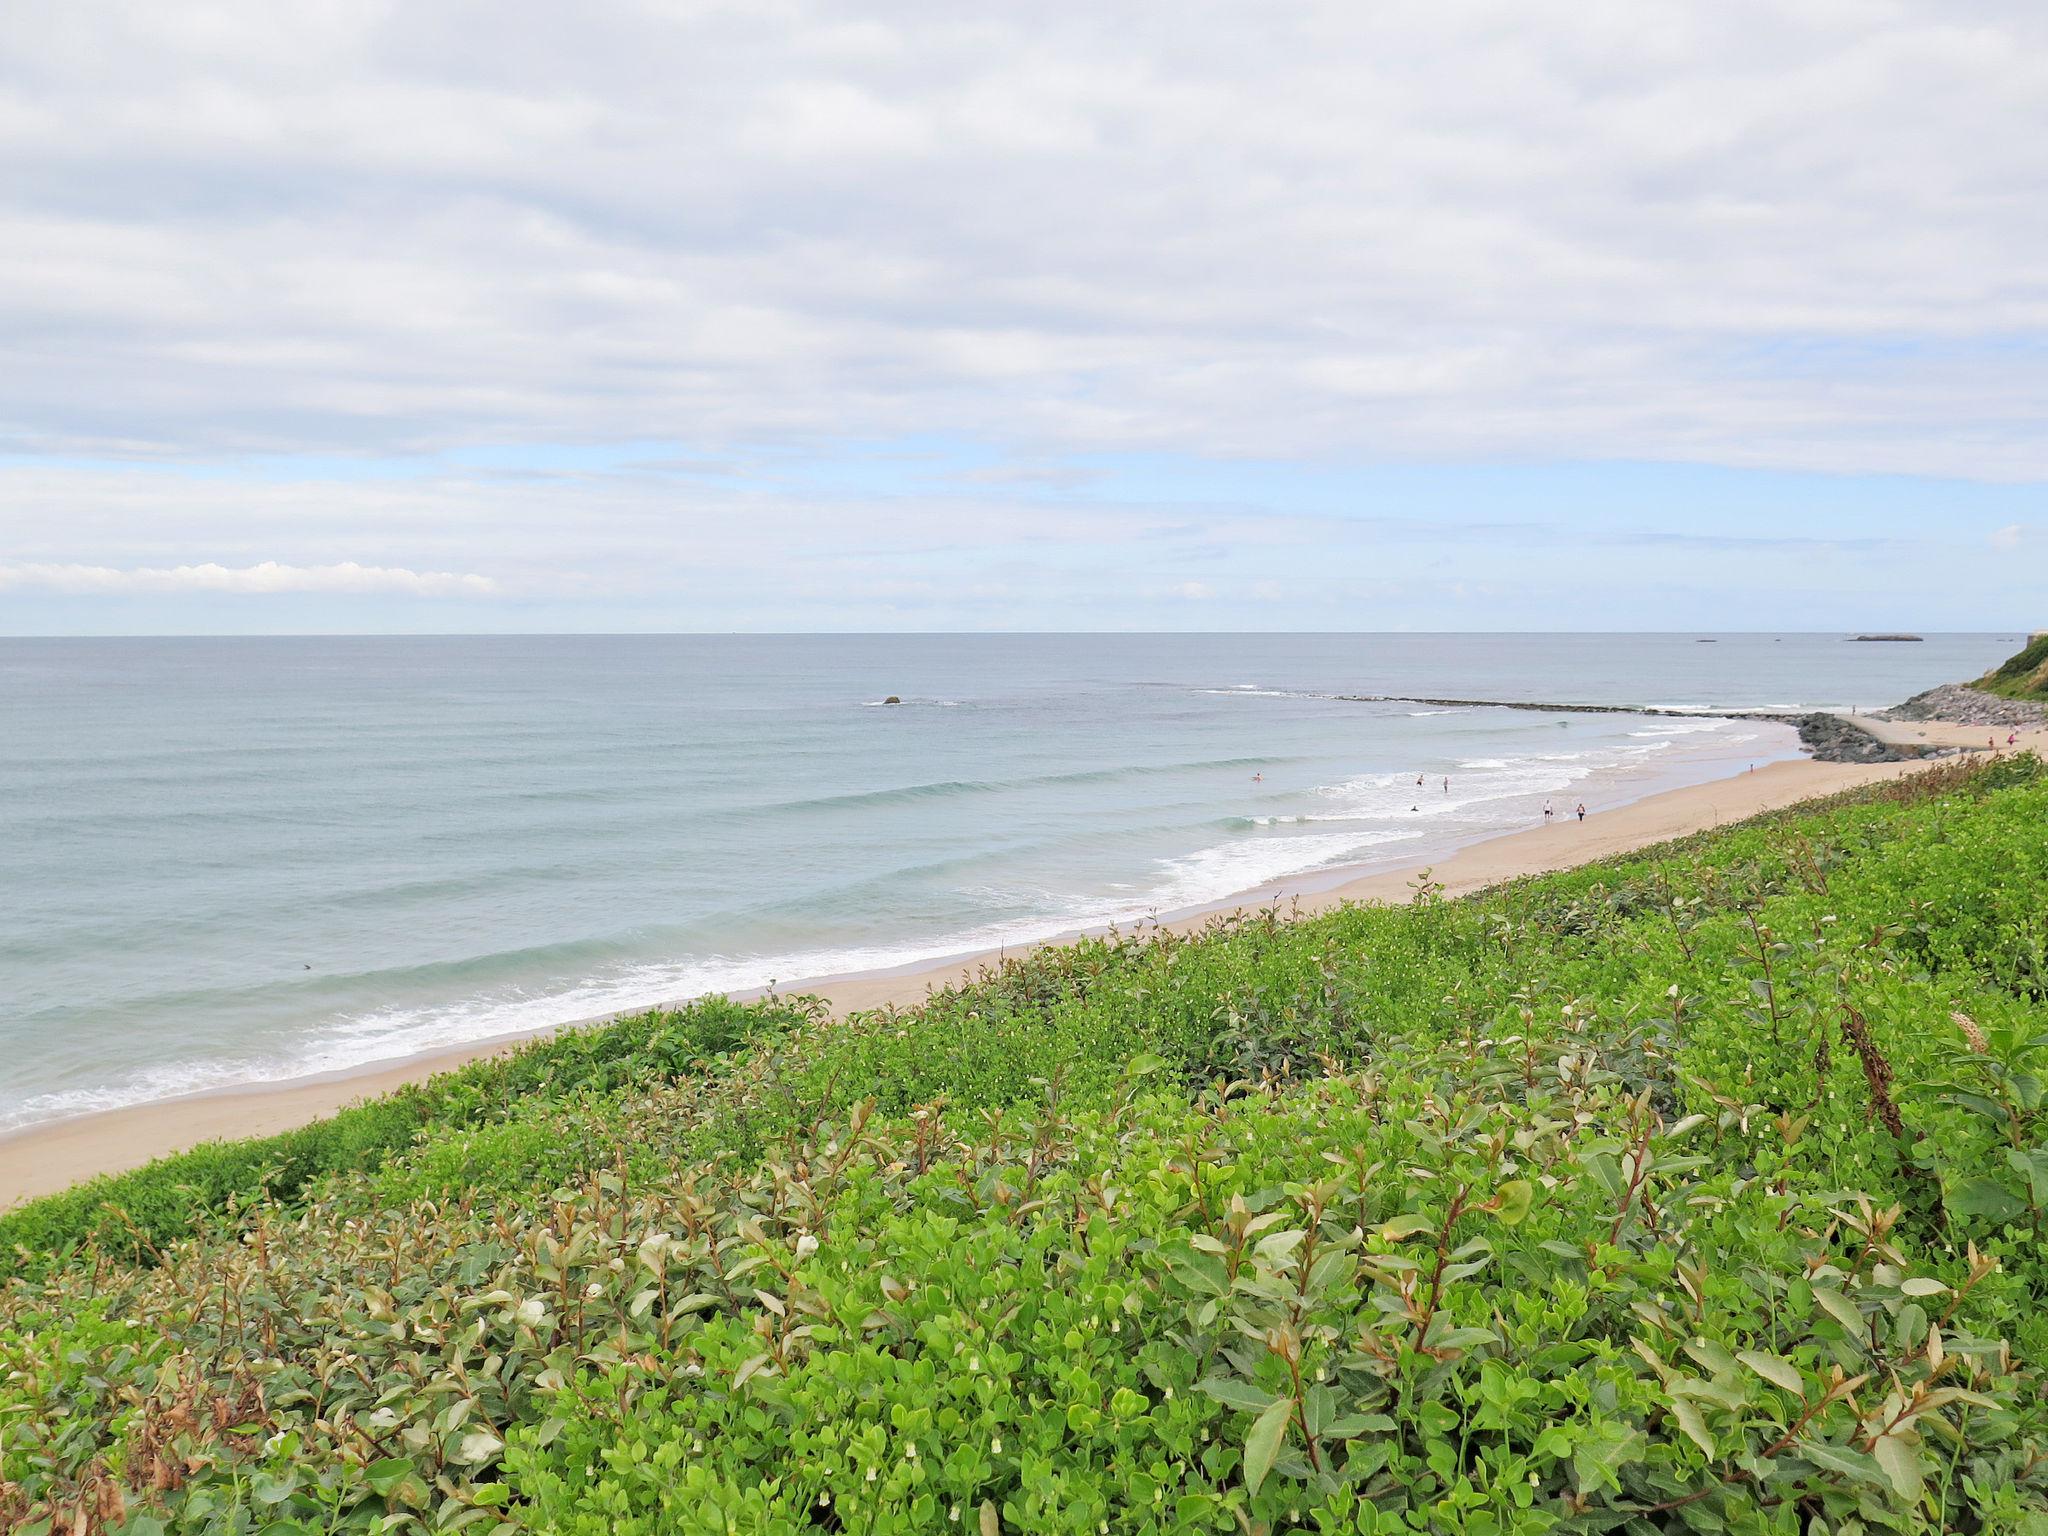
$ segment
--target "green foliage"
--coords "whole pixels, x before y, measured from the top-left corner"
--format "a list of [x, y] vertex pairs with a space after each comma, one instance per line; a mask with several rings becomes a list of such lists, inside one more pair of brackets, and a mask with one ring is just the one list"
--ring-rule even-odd
[[[471, 1128], [488, 1126], [563, 1095], [661, 1082], [704, 1069], [708, 1062], [763, 1034], [789, 1030], [812, 1019], [808, 1005], [782, 1001], [744, 1007], [721, 998], [590, 1028], [565, 1031], [355, 1106], [298, 1129], [259, 1139], [208, 1143], [128, 1173], [100, 1177], [0, 1215], [0, 1276], [12, 1265], [28, 1273], [68, 1260], [92, 1245], [140, 1262], [232, 1211], [263, 1200], [287, 1203], [327, 1175], [377, 1168], [424, 1136], [441, 1144]], [[441, 1164], [446, 1189], [463, 1172], [481, 1172], [479, 1156], [452, 1153]], [[501, 1138], [490, 1159], [497, 1177], [526, 1164], [501, 1162], [511, 1139]]]
[[658, 1015], [525, 1058], [517, 1088], [485, 1076], [445, 1095], [379, 1156], [343, 1157], [136, 1255], [123, 1235], [31, 1267], [0, 1297], [0, 1529], [66, 1531], [1042, 1532], [1713, 1532], [1739, 1536], [2048, 1531], [2048, 1375], [2042, 911], [2048, 910], [2048, 786], [2027, 759], [1984, 772], [1966, 767], [1466, 901], [1223, 923], [1196, 937], [1122, 935], [1013, 963], [921, 1006], [831, 1022], [789, 1002]]
[[2021, 700], [2048, 700], [2048, 631], [2034, 636], [2022, 650], [1980, 679], [1974, 686], [1982, 690]]

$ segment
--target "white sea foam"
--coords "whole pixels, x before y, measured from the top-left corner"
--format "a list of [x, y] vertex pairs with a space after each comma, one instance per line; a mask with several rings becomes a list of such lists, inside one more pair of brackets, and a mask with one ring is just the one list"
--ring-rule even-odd
[[1156, 892], [1161, 911], [1205, 905], [1282, 880], [1358, 859], [1370, 849], [1421, 837], [1420, 831], [1386, 830], [1375, 833], [1353, 832], [1301, 835], [1218, 844], [1167, 862], [1165, 878]]
[[1724, 719], [1694, 721], [1666, 721], [1629, 732], [1631, 737], [1667, 737], [1722, 732], [1732, 723]]

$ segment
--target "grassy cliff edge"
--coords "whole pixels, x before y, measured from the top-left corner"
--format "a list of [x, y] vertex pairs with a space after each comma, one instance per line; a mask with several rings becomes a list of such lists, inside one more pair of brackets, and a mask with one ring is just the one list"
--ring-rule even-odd
[[2009, 698], [2027, 701], [2048, 702], [2048, 631], [2031, 635], [2027, 646], [1979, 680], [1972, 686]]

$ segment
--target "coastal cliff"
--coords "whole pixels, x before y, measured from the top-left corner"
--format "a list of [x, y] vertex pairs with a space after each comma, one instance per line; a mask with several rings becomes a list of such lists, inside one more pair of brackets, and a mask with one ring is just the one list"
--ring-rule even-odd
[[1947, 684], [1922, 692], [1883, 714], [1883, 718], [1901, 721], [1939, 721], [1965, 725], [2025, 729], [2048, 723], [2048, 632], [2036, 632], [2018, 653], [1970, 684]]

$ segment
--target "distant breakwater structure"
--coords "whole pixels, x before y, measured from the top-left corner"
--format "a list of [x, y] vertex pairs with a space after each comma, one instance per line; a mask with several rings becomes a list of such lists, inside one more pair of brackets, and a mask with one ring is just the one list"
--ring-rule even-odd
[[1337, 695], [1346, 702], [1414, 704], [1442, 708], [1497, 708], [1543, 713], [1614, 714], [1685, 719], [1742, 719], [1789, 725], [1796, 729], [1801, 743], [1816, 761], [1848, 763], [1874, 763], [1903, 761], [1952, 752], [1958, 749], [1886, 742], [1845, 717], [1827, 712], [1729, 711], [1580, 703], [1374, 695]]

